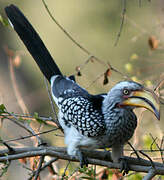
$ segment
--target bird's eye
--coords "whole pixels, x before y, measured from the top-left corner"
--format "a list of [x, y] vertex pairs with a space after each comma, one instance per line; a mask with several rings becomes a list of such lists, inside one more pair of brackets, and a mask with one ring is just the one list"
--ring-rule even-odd
[[129, 95], [130, 93], [131, 92], [127, 89], [124, 89], [123, 92], [124, 95]]

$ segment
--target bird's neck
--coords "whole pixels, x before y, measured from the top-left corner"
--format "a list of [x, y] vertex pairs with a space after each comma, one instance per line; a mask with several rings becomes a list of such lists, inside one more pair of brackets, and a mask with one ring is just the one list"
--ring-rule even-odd
[[132, 137], [137, 125], [137, 119], [135, 114], [134, 114], [133, 110], [129, 109], [120, 108], [112, 106], [108, 107], [105, 107], [103, 104], [103, 110], [104, 119], [106, 126], [106, 134], [109, 135], [109, 139], [113, 140], [113, 142], [117, 142], [123, 144], [125, 143]]

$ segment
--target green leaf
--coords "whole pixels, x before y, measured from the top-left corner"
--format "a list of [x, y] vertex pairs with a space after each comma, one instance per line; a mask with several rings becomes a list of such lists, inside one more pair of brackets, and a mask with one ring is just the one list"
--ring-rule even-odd
[[143, 178], [141, 174], [137, 173], [128, 177], [128, 180], [142, 180]]
[[42, 120], [40, 119], [38, 114], [39, 113], [35, 112], [33, 117], [35, 118], [38, 123], [43, 124], [41, 123], [47, 124]]
[[6, 109], [3, 103], [2, 105], [1, 103], [0, 108], [0, 116], [2, 113], [6, 113]]
[[9, 24], [7, 19], [2, 17], [0, 14], [0, 22], [1, 22], [3, 26], [8, 26]]
[[30, 120], [27, 120], [28, 126], [30, 124], [32, 120], [28, 119]]
[[2, 177], [7, 171], [10, 164], [7, 160], [4, 164], [3, 162], [3, 167], [2, 165], [1, 170], [2, 172], [0, 173], [0, 177]]
[[18, 121], [23, 121], [24, 123], [24, 119], [21, 117], [17, 118], [20, 120]]

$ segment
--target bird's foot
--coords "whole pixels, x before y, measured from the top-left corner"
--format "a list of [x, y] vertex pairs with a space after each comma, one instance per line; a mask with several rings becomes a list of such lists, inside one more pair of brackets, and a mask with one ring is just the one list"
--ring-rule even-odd
[[79, 152], [78, 150], [77, 155], [78, 156], [80, 163], [80, 167], [83, 168], [84, 166], [88, 167], [88, 163], [87, 159], [80, 150]]
[[127, 160], [124, 158], [122, 157], [119, 159], [120, 163], [120, 170], [122, 174], [123, 172], [123, 176], [127, 174], [128, 174], [129, 170], [130, 170]]

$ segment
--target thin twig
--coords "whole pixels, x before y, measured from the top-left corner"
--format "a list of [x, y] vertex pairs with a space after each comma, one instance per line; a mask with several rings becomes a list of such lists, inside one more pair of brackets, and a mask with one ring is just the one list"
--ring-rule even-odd
[[[148, 149], [144, 149], [142, 150], [136, 150], [137, 152], [141, 151], [145, 152], [149, 152], [153, 153], [154, 151], [154, 153], [162, 151], [164, 151], [164, 149], [159, 149], [161, 150], [157, 149], [152, 150]], [[124, 149], [124, 151], [130, 151], [130, 152], [134, 150], [126, 149]]]
[[163, 142], [163, 138], [162, 138], [160, 146], [156, 143], [156, 139], [158, 138], [154, 138], [150, 132], [150, 135], [153, 140], [153, 141], [158, 149], [160, 153], [163, 164], [164, 162], [163, 152], [162, 148]]
[[139, 160], [140, 158], [140, 157], [138, 153], [129, 141], [128, 144], [132, 149], [136, 155]]
[[[11, 49], [10, 51], [7, 47], [5, 49], [6, 53], [8, 56], [9, 61], [10, 75], [12, 84], [16, 98], [20, 107], [24, 114], [29, 114], [29, 112], [24, 102], [22, 96], [21, 98], [21, 94], [17, 85], [14, 71], [13, 62], [14, 53]], [[27, 131], [32, 134], [35, 134], [35, 131], [31, 127], [26, 121], [25, 125], [22, 124], [12, 119], [12, 121], [18, 125], [23, 128]], [[36, 136], [36, 138], [38, 142], [38, 144], [41, 144], [41, 140], [42, 141], [40, 137], [38, 136]], [[17, 120], [18, 120], [17, 117], [13, 116], [15, 115], [13, 113], [12, 116]], [[12, 114], [8, 112], [9, 116], [10, 115]]]
[[164, 78], [162, 78], [157, 84], [154, 89], [154, 92], [157, 92], [162, 85], [163, 87], [164, 82]]
[[[71, 180], [74, 177], [76, 176], [77, 177], [77, 173], [78, 173], [79, 167], [76, 168], [70, 175], [69, 177], [68, 180]], [[76, 174], [75, 173], [76, 173]], [[75, 174], [75, 175], [74, 174]]]
[[48, 86], [48, 82], [46, 78], [44, 76], [44, 80], [48, 95], [51, 106], [52, 111], [54, 116], [54, 120], [53, 120], [62, 131], [63, 132], [62, 128], [58, 120], [58, 119], [55, 108], [53, 101], [54, 102], [52, 97]]
[[102, 77], [104, 76], [104, 72], [100, 74], [86, 87], [86, 89], [88, 89], [98, 80]]
[[66, 174], [66, 172], [70, 164], [70, 162], [69, 160], [66, 166], [62, 175], [62, 178], [63, 180]]
[[4, 116], [5, 118], [11, 121], [16, 124], [20, 127], [24, 129], [28, 132], [33, 135], [33, 134], [30, 129], [26, 127], [27, 126], [20, 122], [19, 121], [15, 115], [11, 113], [8, 112], [9, 115], [14, 117], [11, 119], [6, 116]]
[[92, 54], [85, 48], [76, 41], [63, 27], [62, 25], [61, 27], [61, 25], [54, 17], [50, 11], [45, 1], [46, 0], [42, 0], [44, 6], [46, 10], [51, 18], [55, 23], [64, 33], [70, 40], [74, 43], [82, 50], [87, 54], [90, 55]]
[[[90, 60], [94, 59], [100, 63], [102, 64], [106, 64], [106, 63], [95, 56], [85, 48], [72, 37], [64, 28], [54, 17], [50, 11], [46, 3], [45, 4], [45, 0], [42, 0], [44, 6], [46, 10], [51, 18], [55, 23], [63, 32], [72, 42], [76, 45], [84, 52], [88, 55], [89, 55], [89, 58], [81, 65], [78, 67], [84, 67], [84, 65], [86, 65]], [[121, 25], [119, 34], [120, 34], [121, 34], [122, 28], [124, 21], [126, 9], [126, 0], [122, 0], [124, 1], [124, 6], [123, 10], [122, 15], [123, 16]], [[123, 75], [122, 73], [115, 69], [116, 68], [111, 67], [111, 71], [112, 70], [122, 75]], [[121, 35], [119, 35], [117, 35], [119, 36]], [[119, 39], [118, 37], [117, 39]]]
[[6, 143], [7, 142], [2, 141], [2, 144], [7, 147], [10, 152], [13, 152], [15, 150], [10, 146]]
[[157, 147], [156, 139], [157, 141], [157, 136], [156, 138], [152, 138], [153, 140], [153, 141], [150, 146], [150, 150], [152, 151], [153, 150], [153, 146], [155, 143]]
[[164, 136], [163, 135], [161, 142], [160, 147], [161, 158], [164, 165], [164, 162], [163, 151], [161, 151], [161, 150], [163, 147], [164, 140]]
[[[40, 168], [40, 172], [44, 170], [46, 168], [52, 165], [52, 163], [56, 162], [58, 159], [59, 158], [52, 158], [51, 160], [46, 163]], [[30, 178], [27, 179], [30, 180], [35, 176], [36, 173], [37, 172], [30, 169], [28, 170], [33, 171], [33, 173]], [[55, 171], [55, 173], [56, 173], [56, 172]]]
[[34, 180], [37, 180], [39, 176], [42, 166], [42, 165], [44, 161], [45, 156], [41, 156], [40, 159], [39, 164], [36, 171], [34, 178]]
[[125, 18], [126, 8], [126, 0], [122, 0], [123, 2], [123, 6], [122, 15], [122, 19], [119, 32], [118, 32], [116, 41], [115, 42], [114, 46], [117, 46], [118, 43], [120, 38], [123, 27]]
[[[28, 115], [11, 113], [16, 117], [18, 118], [16, 119], [21, 119], [27, 121], [29, 120], [36, 121], [36, 118], [32, 116]], [[56, 126], [57, 126], [56, 123], [51, 123], [54, 122], [52, 117], [44, 117], [38, 116], [38, 120], [39, 119], [45, 123], [47, 125], [53, 126], [51, 125]], [[0, 115], [0, 119], [6, 117], [4, 118], [10, 119], [14, 117], [6, 113], [4, 113]]]
[[22, 97], [18, 87], [17, 84], [15, 76], [13, 64], [13, 60], [11, 56], [9, 56], [9, 62], [10, 76], [14, 92], [15, 95], [18, 103], [19, 105], [19, 106], [23, 112], [25, 114], [29, 114], [29, 112]]
[[[16, 138], [3, 141], [3, 143], [8, 143], [9, 142], [21, 140], [33, 137], [34, 136], [36, 136], [48, 133], [58, 130], [60, 128], [56, 128], [42, 132], [30, 135], [26, 136], [23, 136], [19, 138]], [[0, 140], [0, 142], [1, 142], [1, 141]]]
[[139, 152], [150, 160], [151, 164], [151, 166], [155, 169], [156, 169], [155, 166], [155, 165], [151, 158], [141, 150], [140, 152], [139, 150]]
[[5, 118], [13, 122], [19, 126], [20, 127], [24, 129], [32, 135], [36, 137], [38, 141], [38, 144], [42, 144], [41, 139], [38, 134], [37, 136], [33, 129], [29, 126], [28, 126], [27, 122], [26, 125], [22, 123], [20, 123], [16, 116], [13, 114], [8, 112], [9, 115], [14, 117], [11, 119], [4, 116]]

